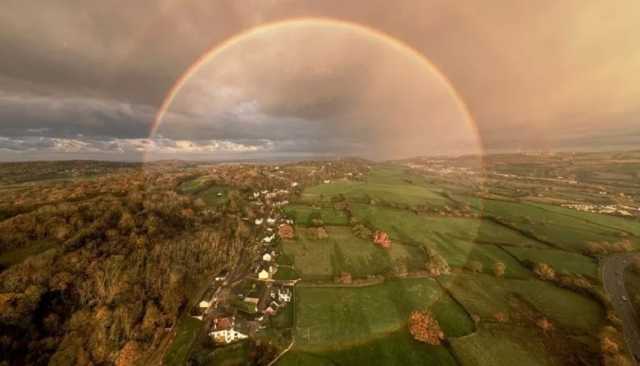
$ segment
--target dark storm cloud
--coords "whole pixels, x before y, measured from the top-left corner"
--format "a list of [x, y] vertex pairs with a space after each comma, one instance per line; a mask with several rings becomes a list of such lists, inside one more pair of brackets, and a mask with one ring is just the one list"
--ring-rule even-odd
[[93, 138], [99, 137], [110, 138], [139, 138], [148, 136], [149, 125], [152, 120], [155, 109], [151, 107], [139, 105], [103, 98], [57, 94], [34, 94], [28, 91], [6, 90], [7, 82], [0, 89], [0, 136], [19, 136], [28, 135], [56, 137], [72, 137], [83, 136]]
[[[389, 34], [410, 45], [431, 60], [448, 77], [470, 107], [487, 146], [494, 149], [537, 148], [601, 144], [633, 143], [638, 138], [637, 115], [640, 105], [640, 50], [636, 44], [639, 36], [640, 2], [627, 0], [612, 3], [575, 0], [562, 1], [512, 2], [502, 0], [453, 2], [443, 0], [390, 2], [385, 0], [349, 1], [203, 1], [199, 0], [99, 1], [73, 0], [48, 2], [5, 0], [0, 13], [0, 136], [4, 137], [4, 149], [30, 149], [58, 147], [88, 145], [82, 148], [130, 151], [123, 146], [130, 142], [132, 152], [148, 135], [148, 126], [163, 98], [180, 74], [205, 50], [239, 32], [271, 21], [303, 16], [320, 16], [358, 22]], [[369, 62], [357, 61], [362, 54], [351, 43], [339, 49], [349, 67], [339, 74], [301, 77], [280, 84], [277, 73], [265, 72], [260, 82], [268, 92], [244, 91], [261, 102], [254, 110], [228, 110], [212, 116], [216, 123], [202, 123], [200, 129], [175, 129], [172, 140], [226, 140], [259, 147], [263, 140], [279, 142], [271, 148], [287, 151], [358, 148], [357, 138], [371, 132], [356, 123], [364, 119], [373, 120], [403, 105], [391, 99], [411, 98], [411, 93], [399, 93], [382, 102], [371, 98], [363, 102], [361, 91], [371, 88]], [[278, 63], [265, 63], [264, 70], [277, 70]], [[174, 119], [202, 118], [176, 113]], [[379, 79], [394, 80], [392, 73]], [[380, 113], [361, 113], [366, 109]]]

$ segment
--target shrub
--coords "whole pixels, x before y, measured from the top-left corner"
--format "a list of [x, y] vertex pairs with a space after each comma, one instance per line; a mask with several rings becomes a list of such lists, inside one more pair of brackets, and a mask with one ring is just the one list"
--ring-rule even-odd
[[545, 263], [537, 263], [534, 268], [534, 272], [540, 279], [545, 280], [554, 280], [556, 276], [555, 271], [551, 266]]
[[496, 277], [503, 277], [506, 271], [506, 265], [502, 262], [496, 262], [494, 265], [494, 273]]
[[440, 345], [442, 341], [445, 338], [444, 333], [440, 327], [438, 322], [429, 311], [414, 311], [410, 314], [409, 321], [409, 330], [414, 339], [432, 345]]

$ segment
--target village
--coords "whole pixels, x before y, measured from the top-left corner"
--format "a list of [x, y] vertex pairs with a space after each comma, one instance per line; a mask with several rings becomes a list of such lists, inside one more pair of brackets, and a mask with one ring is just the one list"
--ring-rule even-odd
[[247, 201], [255, 215], [251, 219], [247, 217], [243, 218], [255, 231], [255, 242], [251, 244], [255, 257], [249, 270], [240, 274], [224, 271], [211, 279], [211, 284], [200, 300], [190, 310], [190, 316], [204, 323], [204, 332], [210, 345], [219, 348], [244, 340], [272, 339], [273, 334], [269, 332], [270, 319], [285, 311], [287, 307], [293, 306], [293, 288], [299, 279], [291, 276], [291, 266], [279, 264], [278, 258], [282, 255], [279, 242], [294, 238], [294, 220], [283, 213], [283, 208], [289, 204], [293, 195], [301, 194], [303, 182], [327, 184], [336, 179], [352, 179], [356, 176], [361, 177], [361, 172], [345, 172], [343, 167], [337, 167], [330, 162], [319, 167], [315, 166], [301, 175], [278, 166], [266, 168], [260, 172], [268, 181], [268, 189], [254, 190], [247, 193]]
[[[275, 316], [292, 302], [294, 281], [275, 279], [279, 266], [276, 260], [280, 254], [277, 245], [278, 240], [293, 238], [293, 220], [285, 218], [280, 212], [280, 208], [288, 204], [288, 196], [292, 193], [287, 189], [254, 191], [249, 198], [252, 205], [265, 215], [254, 219], [252, 223], [258, 236], [254, 244], [258, 249], [259, 254], [254, 260], [250, 275], [232, 282], [228, 272], [222, 273], [213, 279], [213, 285], [191, 312], [191, 316], [204, 322], [207, 334], [215, 346], [222, 346], [245, 339], [259, 337], [261, 332], [266, 328], [269, 317]], [[299, 182], [293, 182], [289, 185], [293, 191], [299, 186]]]

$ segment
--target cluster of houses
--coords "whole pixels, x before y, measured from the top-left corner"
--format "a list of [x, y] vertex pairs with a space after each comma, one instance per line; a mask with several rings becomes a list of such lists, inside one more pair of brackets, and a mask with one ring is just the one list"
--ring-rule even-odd
[[280, 209], [289, 203], [289, 198], [292, 193], [299, 192], [301, 184], [285, 175], [282, 169], [275, 167], [274, 171], [266, 175], [272, 180], [281, 182], [280, 188], [259, 190], [251, 193], [249, 199], [259, 212], [256, 217], [252, 218], [257, 237], [255, 248], [258, 249], [251, 270], [252, 275], [246, 277], [239, 281], [234, 282], [222, 276], [215, 278], [215, 291], [209, 294], [199, 304], [192, 316], [207, 323], [207, 333], [215, 345], [223, 345], [258, 336], [261, 329], [266, 328], [269, 317], [276, 315], [293, 300], [293, 287], [295, 281], [274, 279], [278, 269], [277, 259], [279, 255], [277, 243], [279, 239], [291, 239], [294, 235], [294, 221], [281, 214]]
[[628, 206], [616, 205], [604, 205], [592, 204], [579, 203], [575, 204], [563, 204], [562, 207], [574, 209], [579, 211], [595, 213], [625, 216], [640, 216], [640, 208], [636, 208]]
[[[276, 260], [278, 256], [276, 244], [278, 237], [287, 237], [288, 233], [287, 229], [292, 230], [293, 221], [284, 217], [278, 212], [278, 208], [288, 203], [287, 199], [290, 191], [286, 189], [254, 191], [250, 197], [254, 204], [261, 207], [262, 216], [254, 218], [253, 224], [259, 237], [257, 245], [259, 255], [255, 260], [252, 268], [253, 276], [244, 279], [225, 294], [218, 289], [211, 300], [204, 300], [199, 303], [202, 313], [193, 316], [200, 320], [208, 321], [209, 330], [208, 334], [216, 345], [223, 345], [253, 337], [261, 329], [266, 327], [265, 322], [270, 316], [274, 316], [291, 302], [293, 294], [292, 285], [289, 281], [277, 281], [273, 277], [279, 269]], [[295, 188], [300, 185], [296, 182], [292, 182], [290, 187]]]

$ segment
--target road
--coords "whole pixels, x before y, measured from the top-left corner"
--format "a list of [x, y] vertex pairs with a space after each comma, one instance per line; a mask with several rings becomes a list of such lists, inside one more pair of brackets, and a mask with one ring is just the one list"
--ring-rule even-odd
[[[604, 288], [611, 300], [613, 307], [623, 323], [624, 336], [627, 347], [635, 358], [636, 366], [640, 360], [640, 320], [629, 300], [630, 298], [624, 285], [624, 270], [631, 262], [631, 258], [638, 254], [629, 253], [627, 254], [618, 254], [607, 257], [603, 260], [602, 267], [602, 273]], [[627, 300], [623, 301], [624, 296]]]

